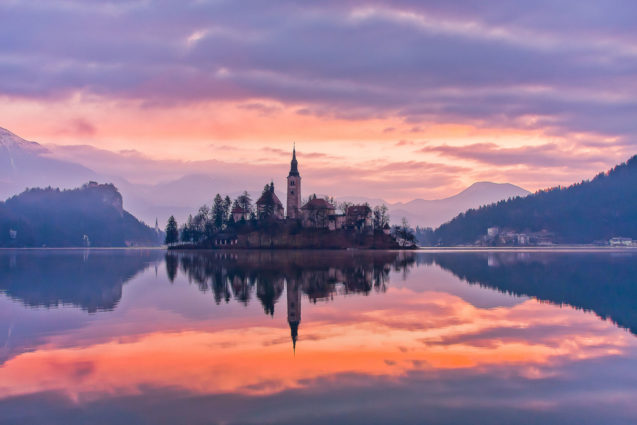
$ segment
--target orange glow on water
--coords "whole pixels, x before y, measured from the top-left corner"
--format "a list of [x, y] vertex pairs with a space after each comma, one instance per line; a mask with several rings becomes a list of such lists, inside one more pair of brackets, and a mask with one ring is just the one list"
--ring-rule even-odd
[[[252, 325], [237, 329], [217, 329], [201, 324], [195, 329], [170, 332], [155, 330], [133, 337], [121, 337], [74, 346], [57, 346], [55, 338], [32, 351], [17, 355], [0, 367], [0, 397], [50, 390], [64, 390], [75, 400], [107, 394], [137, 393], [147, 387], [178, 387], [198, 393], [234, 393], [267, 394], [307, 385], [314, 379], [350, 374], [399, 378], [408, 372], [417, 370], [510, 368], [530, 377], [538, 377], [550, 373], [551, 366], [567, 360], [618, 355], [628, 343], [628, 334], [591, 315], [528, 300], [511, 308], [479, 309], [454, 296], [436, 292], [414, 294], [407, 291], [391, 291], [384, 296], [407, 303], [406, 309], [380, 309], [348, 313], [356, 315], [356, 320], [309, 321], [301, 323], [301, 337], [294, 356], [287, 328]], [[561, 333], [568, 328], [568, 335], [547, 333], [529, 338], [492, 335], [499, 329], [529, 329], [560, 324]], [[314, 315], [333, 308], [327, 304], [312, 305]], [[447, 313], [433, 317], [433, 310], [440, 312], [442, 306]]]

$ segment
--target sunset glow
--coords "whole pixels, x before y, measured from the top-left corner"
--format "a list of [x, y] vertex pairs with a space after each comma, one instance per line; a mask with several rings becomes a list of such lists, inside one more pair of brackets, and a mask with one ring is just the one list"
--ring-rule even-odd
[[[11, 1], [0, 6], [7, 34], [20, 33], [16, 23], [31, 19], [39, 22], [28, 39], [16, 39], [2, 61], [5, 70], [0, 87], [0, 124], [27, 139], [47, 145], [54, 157], [73, 159], [104, 174], [116, 172], [133, 182], [151, 183], [185, 175], [208, 161], [221, 161], [220, 168], [252, 170], [256, 185], [285, 167], [291, 144], [296, 141], [311, 190], [326, 193], [334, 180], [343, 183], [335, 195], [375, 196], [394, 202], [417, 198], [432, 199], [452, 195], [476, 181], [510, 182], [531, 190], [579, 181], [626, 159], [634, 150], [634, 86], [627, 77], [636, 65], [631, 32], [616, 25], [630, 13], [613, 16], [610, 10], [587, 15], [574, 6], [568, 13], [570, 24], [566, 30], [553, 11], [542, 16], [522, 7], [515, 12], [524, 19], [500, 20], [511, 13], [510, 4], [497, 7], [425, 4], [417, 2], [349, 2], [299, 7], [290, 4], [237, 6], [230, 2], [183, 2], [178, 5], [159, 1], [119, 2], [88, 6], [84, 1], [56, 1], [26, 5]], [[95, 151], [81, 155], [67, 147], [83, 145], [114, 153], [131, 166], [115, 170]], [[153, 161], [169, 161], [172, 174], [147, 169], [143, 176], [131, 170]], [[88, 31], [79, 45], [70, 42]], [[377, 183], [393, 181], [392, 190]], [[31, 86], [20, 83], [21, 78], [35, 81]]]

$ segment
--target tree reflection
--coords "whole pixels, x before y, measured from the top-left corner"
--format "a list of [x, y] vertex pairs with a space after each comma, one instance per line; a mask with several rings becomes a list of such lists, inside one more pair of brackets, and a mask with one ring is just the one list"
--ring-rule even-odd
[[[109, 311], [114, 309], [121, 299], [123, 285], [150, 265], [158, 263], [163, 255], [160, 251], [144, 250], [101, 251], [97, 250], [75, 250], [71, 251], [24, 251], [8, 252], [0, 257], [0, 292], [31, 307], [55, 308], [61, 305], [73, 305], [92, 313], [99, 311]], [[171, 278], [171, 265], [174, 259], [167, 259], [167, 271]]]
[[404, 273], [414, 264], [416, 256], [411, 252], [383, 252], [361, 251], [353, 252], [305, 251], [179, 252], [171, 251], [166, 254], [167, 270], [171, 273], [177, 263], [189, 282], [196, 284], [202, 292], [212, 291], [216, 303], [227, 302], [232, 298], [239, 302], [247, 305], [255, 294], [267, 315], [272, 315], [285, 287], [287, 295], [287, 310], [292, 340], [295, 347], [301, 318], [301, 298], [303, 294], [312, 302], [332, 299], [335, 295], [354, 294], [368, 294], [373, 291], [386, 292], [391, 270], [398, 270]]
[[475, 284], [509, 294], [529, 296], [558, 305], [566, 304], [587, 311], [592, 311], [603, 319], [610, 318], [611, 321], [637, 335], [637, 309], [634, 304], [637, 299], [637, 255], [630, 253], [567, 253], [492, 252], [488, 253], [450, 253], [420, 254], [425, 258], [421, 260], [435, 263], [471, 284]]

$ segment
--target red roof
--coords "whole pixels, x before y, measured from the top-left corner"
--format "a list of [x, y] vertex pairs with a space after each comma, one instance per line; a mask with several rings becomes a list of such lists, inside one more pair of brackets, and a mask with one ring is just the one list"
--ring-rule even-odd
[[270, 201], [270, 196], [272, 202], [277, 206], [282, 208], [283, 206], [281, 202], [274, 192], [272, 191], [268, 191], [263, 193], [257, 202], [257, 205], [259, 205], [267, 203]]
[[320, 198], [316, 198], [307, 202], [301, 209], [308, 210], [326, 209], [330, 209], [334, 210], [336, 208], [335, 207], [324, 199]]
[[231, 213], [235, 214], [236, 213], [245, 213], [246, 211], [245, 209], [239, 206], [234, 206], [231, 212]]
[[366, 216], [371, 213], [371, 209], [369, 206], [365, 205], [355, 205], [347, 208], [347, 216]]

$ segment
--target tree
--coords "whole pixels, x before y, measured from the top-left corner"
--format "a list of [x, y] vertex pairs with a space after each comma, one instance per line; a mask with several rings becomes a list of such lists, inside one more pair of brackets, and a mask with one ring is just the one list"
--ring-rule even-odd
[[187, 221], [184, 225], [181, 232], [181, 241], [184, 242], [192, 242], [194, 238], [193, 231], [193, 216], [190, 214]]
[[206, 225], [210, 220], [210, 209], [206, 204], [200, 207], [198, 212], [195, 216], [192, 221], [191, 230], [191, 235], [193, 240], [197, 242], [204, 238], [206, 231]]
[[415, 236], [412, 229], [410, 227], [407, 219], [404, 216], [401, 221], [401, 226], [394, 226], [393, 232], [400, 246], [405, 247], [412, 246], [415, 240]]
[[337, 208], [342, 214], [346, 214], [349, 207], [353, 206], [353, 203], [348, 201], [344, 201], [340, 203], [339, 203]]
[[216, 229], [221, 230], [223, 226], [224, 222], [224, 202], [220, 194], [216, 194], [213, 202], [212, 211], [211, 210], [213, 224]]
[[251, 214], [253, 210], [252, 201], [251, 197], [247, 191], [244, 191], [237, 199], [236, 201], [239, 207], [243, 209], [245, 213], [250, 214]]
[[268, 218], [273, 216], [275, 211], [274, 192], [274, 187], [273, 183], [269, 183], [271, 184], [266, 184], [263, 190], [262, 194], [263, 206], [263, 210], [260, 214], [260, 219]]
[[231, 210], [232, 202], [229, 196], [226, 195], [223, 202], [223, 213], [224, 217], [223, 224], [226, 225], [229, 223], [231, 216]]
[[385, 204], [381, 204], [381, 205], [374, 207], [373, 212], [374, 227], [377, 229], [381, 229], [386, 225], [384, 224], [389, 224], [389, 220], [388, 209]]
[[177, 222], [175, 218], [171, 215], [167, 223], [165, 231], [166, 235], [165, 240], [165, 244], [170, 245], [176, 243], [179, 239], [179, 232]]

